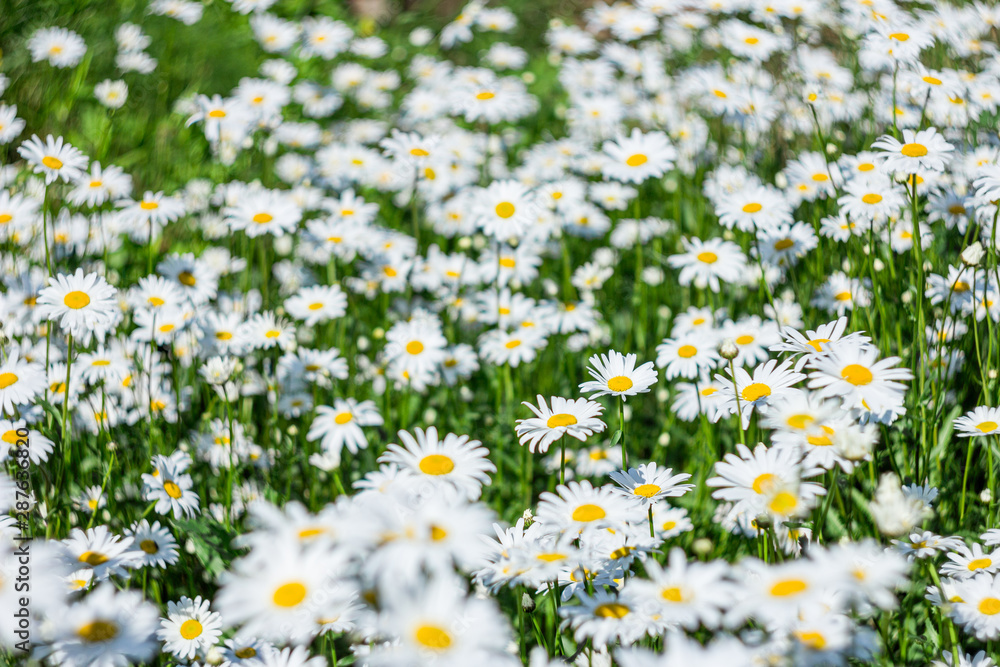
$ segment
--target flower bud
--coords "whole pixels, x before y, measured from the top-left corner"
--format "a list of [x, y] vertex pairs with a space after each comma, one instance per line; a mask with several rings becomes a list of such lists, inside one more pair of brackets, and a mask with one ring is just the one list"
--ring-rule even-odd
[[962, 261], [966, 266], [973, 267], [978, 266], [985, 254], [984, 250], [981, 243], [977, 241], [963, 250], [960, 257]]
[[725, 338], [720, 344], [718, 350], [720, 356], [727, 360], [735, 359], [739, 353], [738, 347], [732, 338]]

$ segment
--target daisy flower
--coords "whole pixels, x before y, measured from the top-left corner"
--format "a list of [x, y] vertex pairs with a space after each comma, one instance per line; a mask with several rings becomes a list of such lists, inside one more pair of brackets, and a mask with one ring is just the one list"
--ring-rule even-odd
[[144, 496], [147, 502], [155, 502], [154, 511], [161, 515], [165, 515], [172, 511], [175, 518], [183, 518], [195, 515], [199, 508], [199, 495], [192, 490], [193, 481], [190, 475], [177, 473], [176, 471], [166, 470], [160, 474], [155, 475], [143, 474], [142, 478], [145, 485]]
[[277, 347], [284, 351], [289, 350], [295, 343], [296, 327], [283, 318], [278, 317], [272, 312], [255, 313], [246, 323], [242, 329], [247, 341], [252, 347], [265, 350]]
[[[12, 421], [0, 418], [0, 462], [4, 461], [9, 456], [16, 455], [18, 448], [25, 447], [30, 461], [36, 465], [46, 461], [53, 450], [53, 441], [38, 431], [29, 428], [26, 421], [22, 420]], [[27, 437], [18, 434], [27, 432]]]
[[680, 483], [692, 478], [690, 474], [684, 473], [673, 475], [671, 468], [658, 468], [655, 462], [640, 464], [638, 468], [631, 468], [627, 471], [616, 471], [611, 473], [611, 479], [621, 487], [614, 490], [637, 503], [641, 507], [645, 508], [659, 500], [669, 497], [679, 497], [694, 488], [694, 484], [684, 484]]
[[158, 521], [154, 521], [151, 526], [147, 520], [143, 519], [126, 532], [133, 540], [133, 545], [139, 552], [142, 567], [150, 566], [160, 568], [164, 568], [177, 562], [178, 558], [178, 545], [167, 527], [162, 527]]
[[746, 258], [739, 246], [732, 242], [716, 237], [704, 241], [694, 237], [688, 238], [684, 237], [681, 241], [685, 253], [670, 256], [667, 261], [674, 269], [680, 269], [678, 280], [684, 287], [693, 283], [696, 288], [703, 289], [707, 287], [717, 293], [720, 289], [720, 282], [731, 283], [738, 283], [745, 275]]
[[728, 195], [716, 207], [719, 223], [728, 229], [736, 228], [748, 232], [757, 229], [763, 231], [767, 231], [780, 225], [793, 223], [791, 207], [784, 195], [772, 186], [751, 184], [737, 192]]
[[179, 602], [168, 602], [167, 616], [161, 619], [161, 628], [157, 633], [158, 638], [164, 643], [164, 650], [172, 654], [177, 658], [189, 660], [213, 646], [222, 634], [220, 616], [217, 612], [210, 612], [210, 602], [198, 596], [194, 600], [182, 596]]
[[326, 453], [333, 455], [334, 459], [339, 462], [341, 451], [345, 446], [353, 454], [368, 446], [367, 439], [361, 427], [381, 426], [384, 422], [377, 410], [374, 401], [368, 400], [359, 402], [352, 398], [335, 399], [333, 406], [320, 405], [316, 409], [316, 416], [311, 425], [307, 435], [307, 441], [320, 440], [321, 445]]
[[304, 322], [306, 326], [314, 326], [319, 323], [342, 317], [346, 313], [347, 297], [338, 285], [325, 286], [324, 285], [301, 288], [298, 293], [285, 301], [285, 310], [293, 317]]
[[534, 360], [538, 351], [546, 346], [548, 341], [543, 332], [538, 328], [521, 327], [510, 331], [496, 329], [489, 331], [480, 337], [479, 343], [481, 356], [484, 360], [499, 366], [505, 364], [515, 367]]
[[754, 410], [762, 413], [766, 412], [769, 403], [800, 392], [792, 386], [807, 377], [791, 369], [792, 361], [787, 359], [779, 365], [778, 360], [773, 359], [755, 368], [752, 375], [742, 368], [735, 368], [735, 377], [716, 375], [716, 380], [724, 385], [728, 385], [724, 392], [718, 416], [725, 414], [734, 415], [739, 408], [744, 429], [749, 426], [750, 417]]
[[946, 163], [950, 161], [954, 147], [941, 136], [933, 126], [917, 132], [911, 129], [903, 129], [903, 143], [890, 135], [883, 135], [872, 144], [872, 148], [886, 151], [877, 155], [877, 159], [882, 160], [884, 170], [890, 173], [909, 175], [925, 171], [939, 172], [944, 170]]
[[276, 237], [295, 231], [302, 217], [302, 211], [289, 196], [280, 191], [270, 190], [258, 190], [245, 193], [236, 204], [226, 207], [223, 211], [226, 221], [234, 230], [244, 232], [248, 237], [253, 238], [266, 234], [271, 234]]
[[950, 562], [943, 564], [940, 569], [940, 573], [954, 579], [961, 580], [970, 578], [981, 572], [995, 573], [1000, 566], [1000, 553], [984, 553], [982, 546], [978, 543], [973, 543], [971, 549], [963, 543], [959, 543], [954, 550], [946, 554]]
[[959, 437], [975, 437], [1000, 434], [1000, 408], [985, 406], [980, 406], [953, 421]]
[[688, 562], [682, 549], [675, 547], [669, 552], [666, 568], [651, 558], [644, 563], [648, 579], [634, 578], [627, 583], [632, 598], [641, 601], [644, 609], [656, 609], [647, 613], [654, 615], [667, 627], [678, 626], [693, 631], [701, 624], [708, 628], [719, 628], [724, 612], [735, 603], [739, 590], [736, 584], [728, 580], [729, 566], [722, 561], [698, 562]]
[[560, 607], [559, 611], [574, 631], [574, 638], [578, 643], [591, 639], [596, 646], [608, 645], [618, 640], [624, 645], [636, 642], [653, 629], [643, 610], [626, 598], [604, 590], [596, 590], [592, 597], [583, 591], [578, 591], [577, 595], [580, 605]]
[[519, 420], [515, 430], [522, 445], [527, 444], [531, 452], [545, 453], [552, 444], [567, 435], [583, 441], [591, 435], [605, 431], [606, 424], [599, 418], [604, 408], [599, 403], [583, 398], [573, 400], [559, 397], [551, 397], [551, 410], [542, 396], [537, 395], [538, 407], [528, 402], [523, 402], [537, 417]]
[[18, 149], [18, 154], [29, 163], [36, 174], [44, 175], [46, 186], [60, 179], [65, 182], [69, 182], [79, 177], [87, 165], [88, 159], [83, 153], [68, 143], [65, 143], [62, 137], [55, 138], [49, 134], [44, 142], [34, 134], [31, 139], [23, 143]]
[[441, 485], [452, 488], [472, 501], [480, 497], [482, 485], [490, 483], [489, 473], [495, 472], [495, 465], [487, 458], [489, 451], [477, 440], [472, 440], [466, 435], [446, 434], [443, 440], [439, 440], [437, 428], [432, 426], [424, 430], [416, 428], [413, 435], [406, 431], [399, 431], [398, 435], [405, 446], [393, 443], [387, 446], [387, 450], [379, 459], [379, 463], [392, 463], [435, 485]]
[[589, 482], [583, 481], [558, 486], [555, 493], [543, 492], [539, 498], [536, 516], [538, 521], [553, 530], [562, 530], [573, 533], [579, 533], [585, 530], [601, 529], [606, 528], [621, 529], [625, 522], [632, 520], [642, 520], [641, 512], [619, 493], [609, 487], [594, 488]]
[[809, 376], [809, 388], [817, 391], [821, 397], [838, 397], [842, 399], [846, 408], [860, 408], [877, 413], [901, 403], [907, 386], [902, 382], [914, 378], [909, 369], [896, 367], [901, 362], [897, 356], [879, 360], [879, 350], [873, 346], [843, 343], [829, 345], [826, 354], [812, 358], [808, 365], [812, 371]]
[[330, 591], [335, 584], [334, 571], [345, 566], [341, 558], [333, 557], [326, 548], [302, 548], [297, 541], [283, 540], [269, 540], [256, 546], [250, 556], [237, 560], [223, 576], [222, 585], [214, 602], [226, 627], [240, 627], [240, 636], [251, 636], [270, 641], [287, 641], [296, 637], [302, 628], [315, 626], [316, 621], [325, 617], [335, 600]]
[[973, 635], [981, 641], [991, 641], [1000, 637], [1000, 576], [981, 573], [967, 580], [955, 583], [955, 595], [957, 599], [952, 602], [952, 617], [968, 633]]
[[666, 339], [656, 347], [657, 356], [656, 365], [664, 370], [665, 379], [669, 380], [679, 376], [690, 379], [698, 378], [706, 372], [717, 368], [721, 361], [716, 348], [705, 340], [704, 336], [697, 334], [690, 334], [678, 339]]
[[826, 349], [827, 344], [841, 340], [860, 345], [869, 343], [870, 339], [861, 332], [854, 332], [844, 335], [848, 322], [848, 317], [841, 317], [834, 321], [821, 325], [814, 330], [808, 330], [803, 334], [791, 327], [784, 327], [780, 333], [783, 341], [770, 346], [770, 352], [785, 352], [794, 355], [800, 355], [795, 365], [795, 370], [800, 371], [811, 358], [823, 354]]
[[906, 541], [892, 539], [892, 544], [909, 560], [931, 558], [942, 552], [956, 549], [963, 544], [960, 537], [943, 537], [928, 531], [910, 533]]
[[31, 53], [33, 62], [46, 61], [53, 66], [59, 68], [75, 67], [82, 59], [87, 49], [86, 43], [80, 35], [73, 31], [57, 27], [49, 27], [36, 30], [28, 41], [28, 48]]
[[88, 567], [93, 570], [93, 576], [96, 581], [102, 581], [112, 576], [127, 576], [127, 570], [140, 566], [139, 558], [134, 549], [132, 537], [122, 538], [111, 533], [106, 526], [100, 525], [85, 531], [76, 527], [63, 542], [65, 549], [64, 559], [69, 567]]
[[656, 383], [657, 377], [653, 362], [648, 362], [636, 368], [637, 355], [633, 354], [624, 355], [611, 349], [607, 355], [593, 355], [588, 361], [592, 367], [587, 370], [594, 379], [579, 385], [581, 392], [593, 392], [590, 398], [606, 395], [620, 396], [624, 402], [630, 396], [649, 392], [652, 385]]
[[45, 390], [45, 373], [41, 365], [24, 360], [19, 356], [19, 352], [15, 350], [4, 361], [0, 362], [0, 412], [7, 415], [14, 415], [17, 407], [31, 404], [37, 396]]
[[477, 199], [474, 209], [477, 215], [478, 224], [485, 234], [502, 241], [522, 237], [533, 223], [537, 205], [525, 186], [514, 180], [494, 181]]
[[444, 360], [447, 341], [440, 329], [440, 323], [435, 319], [414, 319], [409, 321], [400, 321], [393, 325], [386, 334], [386, 342], [385, 353], [391, 367], [399, 375], [420, 376], [434, 373]]
[[635, 127], [628, 137], [622, 136], [604, 143], [603, 150], [605, 158], [602, 168], [605, 178], [628, 183], [641, 183], [650, 178], [662, 176], [673, 167], [673, 161], [678, 154], [670, 144], [667, 135], [658, 131], [645, 133]]
[[117, 665], [143, 663], [153, 658], [159, 647], [155, 637], [158, 614], [155, 606], [144, 601], [140, 592], [127, 590], [119, 592], [110, 582], [99, 586], [77, 603], [63, 608], [62, 612], [50, 621], [52, 635], [50, 660], [66, 667], [86, 667], [96, 665]]
[[[802, 469], [799, 465], [801, 454], [788, 448], [768, 447], [759, 443], [752, 452], [745, 444], [737, 444], [737, 454], [729, 453], [714, 466], [717, 476], [707, 480], [705, 485], [719, 489], [713, 493], [713, 498], [737, 503], [737, 510], [745, 508], [754, 516], [764, 510], [769, 496], [777, 488], [816, 476], [824, 472], [822, 468]], [[803, 482], [798, 484], [799, 494], [808, 498], [825, 494], [823, 487], [815, 483]]]

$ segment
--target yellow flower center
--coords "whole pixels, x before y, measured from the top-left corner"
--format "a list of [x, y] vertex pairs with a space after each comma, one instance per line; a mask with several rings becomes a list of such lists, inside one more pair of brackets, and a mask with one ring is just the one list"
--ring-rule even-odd
[[140, 544], [140, 548], [144, 553], [152, 555], [159, 552], [159, 546], [154, 540], [149, 539], [143, 540]]
[[606, 513], [604, 509], [597, 505], [593, 504], [584, 504], [577, 507], [572, 514], [572, 518], [574, 521], [587, 523], [602, 519], [606, 517]]
[[566, 413], [560, 413], [558, 414], [554, 414], [548, 419], [546, 424], [548, 428], [553, 428], [564, 427], [577, 424], [578, 420], [574, 415]]
[[297, 606], [305, 599], [307, 592], [306, 586], [300, 582], [294, 581], [282, 585], [275, 590], [271, 599], [275, 605], [284, 608], [289, 608]]
[[447, 631], [440, 627], [432, 625], [423, 625], [416, 629], [414, 636], [417, 643], [429, 649], [438, 651], [448, 649], [452, 643], [452, 639], [450, 635]]
[[279, 337], [281, 332], [278, 330], [270, 330], [264, 333], [265, 338], [271, 339], [275, 339]]
[[736, 344], [742, 346], [748, 345], [754, 342], [755, 339], [753, 335], [746, 334], [740, 336], [735, 339]]
[[634, 487], [633, 492], [635, 495], [647, 498], [653, 497], [661, 491], [661, 487], [654, 484], [644, 484]]
[[201, 635], [203, 631], [203, 627], [201, 623], [194, 619], [190, 619], [181, 624], [180, 633], [183, 638], [187, 640], [195, 639]]
[[155, 210], [159, 208], [159, 204], [154, 201], [142, 201], [139, 205], [142, 210]]
[[771, 391], [770, 387], [762, 383], [753, 383], [745, 387], [741, 392], [741, 396], [745, 401], [752, 402], [771, 395]]
[[436, 476], [448, 474], [454, 470], [455, 465], [453, 460], [448, 456], [441, 454], [430, 454], [422, 459], [419, 464], [420, 470], [426, 474]]
[[429, 152], [427, 150], [420, 148], [414, 148], [409, 151], [412, 156], [419, 157], [425, 157], [429, 156]]
[[245, 647], [237, 650], [234, 653], [238, 658], [243, 659], [252, 658], [257, 656], [257, 652], [255, 648], [251, 647]]
[[192, 287], [197, 283], [196, 279], [192, 273], [187, 271], [183, 271], [178, 274], [177, 278], [180, 283], [188, 287]]
[[12, 385], [18, 381], [18, 376], [13, 373], [5, 372], [0, 374], [0, 389], [4, 389]]
[[613, 618], [620, 619], [625, 617], [630, 613], [630, 609], [625, 605], [618, 603], [604, 603], [596, 607], [594, 611], [594, 615], [601, 618]]
[[916, 143], [907, 143], [901, 147], [900, 151], [904, 156], [913, 158], [922, 157], [928, 154], [928, 150], [924, 145]]
[[808, 589], [808, 583], [799, 579], [789, 579], [775, 583], [770, 589], [770, 595], [777, 597], [786, 597], [798, 594]]
[[808, 414], [797, 414], [787, 418], [786, 422], [788, 426], [794, 429], [802, 430], [806, 428], [814, 422], [814, 418]]
[[508, 349], [515, 349], [521, 345], [521, 340], [514, 339], [509, 341], [504, 345]]
[[993, 597], [988, 597], [983, 599], [982, 599], [978, 606], [978, 609], [982, 614], [992, 616], [1000, 613], [1000, 599]]
[[639, 153], [629, 156], [626, 160], [626, 164], [630, 167], [636, 167], [640, 166], [644, 164], [648, 161], [648, 157], [645, 154]]
[[406, 352], [412, 355], [417, 355], [423, 352], [425, 346], [419, 341], [415, 340], [409, 342], [405, 347]]
[[252, 218], [252, 221], [258, 224], [265, 224], [270, 222], [273, 220], [273, 216], [265, 212], [255, 214]]
[[842, 379], [856, 386], [863, 386], [872, 382], [873, 378], [872, 372], [866, 367], [856, 364], [851, 364], [844, 367], [841, 371], [841, 375]]
[[215, 334], [216, 339], [221, 340], [229, 340], [233, 338], [233, 334], [229, 332], [220, 331]]
[[752, 214], [761, 211], [763, 207], [760, 203], [753, 202], [745, 205], [741, 208], [744, 212]]
[[42, 164], [50, 169], [55, 170], [60, 170], [63, 166], [63, 162], [59, 159], [53, 156], [46, 156], [42, 158]]
[[85, 563], [93, 567], [96, 567], [103, 564], [109, 560], [107, 556], [101, 553], [92, 551], [85, 551], [77, 558], [80, 562]]
[[821, 633], [814, 631], [796, 631], [795, 634], [799, 641], [811, 649], [819, 651], [824, 649], [827, 643], [825, 638]]
[[334, 419], [335, 423], [339, 425], [343, 425], [351, 421], [353, 417], [351, 412], [343, 412], [336, 415]]
[[627, 391], [633, 387], [633, 383], [631, 379], [625, 376], [615, 376], [608, 380], [607, 385], [610, 390], [614, 392], [623, 392]]
[[515, 206], [509, 202], [502, 202], [497, 204], [495, 208], [496, 215], [504, 219], [507, 219], [511, 217], [515, 214]]
[[697, 354], [697, 348], [692, 345], [683, 345], [678, 349], [677, 353], [679, 357], [687, 359], [692, 357]]
[[482, 91], [477, 94], [476, 97], [477, 100], [484, 101], [492, 99], [496, 96], [492, 91]]
[[90, 304], [91, 300], [87, 293], [80, 291], [71, 291], [64, 298], [64, 304], [68, 307], [72, 309], [78, 310], [85, 307]]
[[871, 205], [880, 203], [883, 199], [883, 197], [876, 193], [869, 193], [864, 195], [863, 195], [861, 199], [863, 203]]
[[168, 496], [174, 499], [178, 499], [182, 497], [183, 493], [179, 486], [175, 482], [171, 481], [166, 481], [163, 485], [164, 490]]
[[976, 426], [977, 429], [984, 433], [987, 433], [997, 429], [998, 425], [995, 421], [984, 421]]
[[990, 567], [993, 563], [991, 558], [979, 558], [973, 560], [969, 562], [967, 566], [968, 570], [973, 571]]
[[84, 641], [88, 643], [98, 643], [110, 641], [118, 635], [118, 627], [114, 622], [103, 620], [96, 620], [79, 628], [77, 632], [78, 636]]
[[769, 491], [775, 485], [775, 476], [770, 473], [763, 473], [756, 478], [752, 484], [752, 489], [758, 494], [763, 494]]
[[702, 262], [707, 264], [711, 264], [715, 263], [719, 259], [716, 253], [708, 251], [704, 251], [697, 255], [697, 259]]
[[781, 515], [789, 515], [798, 505], [798, 500], [795, 495], [788, 492], [782, 491], [775, 495], [769, 505], [769, 509], [776, 514]]

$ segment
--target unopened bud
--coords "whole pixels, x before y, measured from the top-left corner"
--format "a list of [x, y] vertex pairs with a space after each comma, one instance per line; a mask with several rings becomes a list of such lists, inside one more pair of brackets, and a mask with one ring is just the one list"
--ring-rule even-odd
[[977, 241], [973, 244], [962, 251], [961, 256], [962, 262], [967, 266], [974, 267], [979, 265], [985, 253], [981, 243]]
[[536, 604], [533, 598], [527, 593], [523, 593], [521, 601], [522, 609], [527, 613], [533, 613], [536, 608]]
[[725, 338], [720, 344], [718, 350], [720, 356], [727, 360], [735, 359], [739, 353], [738, 347], [735, 341], [731, 338]]
[[714, 547], [713, 542], [707, 538], [697, 538], [692, 545], [692, 549], [697, 556], [702, 557], [706, 557], [711, 553]]
[[992, 499], [992, 493], [990, 488], [985, 488], [980, 494], [980, 500], [985, 504], [991, 503]]

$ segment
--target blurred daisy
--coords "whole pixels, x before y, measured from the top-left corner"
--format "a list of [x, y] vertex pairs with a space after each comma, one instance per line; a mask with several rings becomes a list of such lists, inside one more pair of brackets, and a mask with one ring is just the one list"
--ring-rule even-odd
[[60, 179], [65, 182], [69, 182], [80, 176], [82, 170], [86, 168], [88, 160], [79, 150], [64, 141], [62, 137], [55, 138], [51, 135], [47, 136], [44, 142], [35, 134], [31, 139], [23, 143], [18, 149], [19, 155], [24, 158], [37, 174], [44, 175], [46, 186]]
[[81, 61], [88, 47], [81, 36], [73, 31], [57, 27], [50, 27], [37, 30], [32, 34], [27, 44], [34, 62], [46, 61], [53, 66], [59, 68], [74, 67]]
[[634, 127], [629, 137], [622, 136], [604, 143], [603, 148], [605, 159], [602, 170], [606, 178], [629, 183], [641, 183], [651, 177], [660, 177], [673, 167], [673, 161], [677, 154], [675, 149], [671, 146], [665, 133], [657, 131], [645, 133]]
[[910, 129], [903, 129], [903, 143], [890, 135], [884, 135], [872, 144], [872, 148], [885, 151], [876, 155], [877, 159], [882, 160], [884, 170], [890, 173], [910, 175], [926, 171], [943, 171], [946, 164], [951, 158], [950, 153], [955, 149], [937, 132], [936, 128], [931, 127], [917, 132]]

